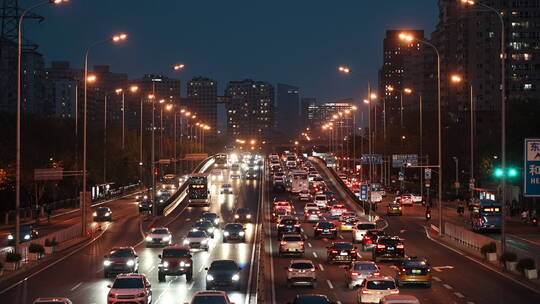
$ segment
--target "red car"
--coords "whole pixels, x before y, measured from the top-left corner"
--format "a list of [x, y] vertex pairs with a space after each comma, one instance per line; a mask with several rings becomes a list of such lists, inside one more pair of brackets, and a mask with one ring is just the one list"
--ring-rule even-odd
[[412, 196], [408, 194], [405, 194], [400, 197], [400, 201], [403, 206], [407, 205], [408, 206], [413, 206], [413, 201]]

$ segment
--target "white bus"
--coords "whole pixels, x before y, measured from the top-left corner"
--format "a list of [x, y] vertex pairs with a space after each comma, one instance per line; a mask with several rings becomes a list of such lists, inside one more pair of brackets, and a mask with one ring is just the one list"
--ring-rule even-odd
[[309, 184], [308, 175], [307, 171], [303, 170], [295, 170], [291, 172], [291, 192], [294, 193], [298, 193], [304, 190], [309, 190]]

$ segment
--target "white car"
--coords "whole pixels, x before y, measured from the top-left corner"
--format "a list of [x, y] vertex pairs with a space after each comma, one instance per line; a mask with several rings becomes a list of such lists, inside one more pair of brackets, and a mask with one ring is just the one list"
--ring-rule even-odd
[[363, 241], [364, 236], [368, 230], [376, 229], [376, 223], [374, 222], [358, 222], [352, 231], [353, 241], [353, 243], [358, 243]]
[[38, 298], [34, 300], [33, 304], [72, 304], [72, 301], [67, 298], [56, 298], [51, 297], [47, 298]]
[[358, 303], [380, 303], [382, 298], [389, 295], [395, 294], [399, 294], [399, 290], [397, 287], [393, 278], [388, 276], [374, 276], [370, 277], [367, 277], [360, 286], [358, 293]]
[[309, 191], [307, 190], [303, 190], [299, 192], [299, 200], [302, 201], [311, 201], [312, 197]]
[[320, 209], [327, 208], [327, 199], [326, 195], [322, 194], [316, 194], [315, 197], [314, 202]]
[[217, 176], [222, 176], [222, 170], [220, 169], [212, 169], [211, 174]]
[[376, 203], [382, 202], [383, 198], [380, 192], [381, 191], [371, 191], [370, 194], [370, 198], [371, 202]]
[[316, 268], [311, 260], [302, 260], [291, 260], [288, 268], [287, 275], [287, 286], [290, 287], [300, 285], [304, 286], [305, 285], [311, 286], [312, 288], [316, 288], [317, 284]]
[[[225, 304], [233, 304], [235, 303], [231, 302], [227, 295], [228, 294], [224, 291], [200, 291], [196, 292], [192, 299], [191, 304], [212, 304], [216, 303]], [[183, 304], [189, 304], [187, 302]]]
[[223, 194], [233, 194], [233, 192], [232, 185], [230, 184], [222, 184], [221, 187], [220, 193]]
[[166, 246], [172, 244], [172, 235], [168, 228], [164, 227], [156, 227], [151, 229], [151, 230], [147, 235], [145, 239], [145, 240], [147, 247], [150, 246]]
[[360, 286], [365, 279], [370, 276], [380, 276], [380, 270], [378, 266], [374, 262], [368, 261], [353, 261], [346, 269], [346, 282], [349, 289], [352, 289]]
[[305, 251], [305, 247], [303, 237], [299, 234], [285, 234], [281, 237], [279, 249], [279, 254], [280, 256], [286, 254], [298, 254], [303, 255]]
[[412, 202], [415, 203], [421, 203], [423, 199], [422, 196], [422, 195], [411, 194]]
[[305, 221], [312, 222], [316, 222], [320, 220], [322, 214], [317, 204], [313, 203], [307, 203], [304, 208], [304, 215]]
[[403, 295], [395, 294], [393, 295], [389, 295], [382, 298], [380, 303], [383, 304], [420, 304], [420, 301], [415, 296], [409, 295]]
[[112, 285], [107, 285], [110, 289], [107, 298], [107, 304], [135, 303], [148, 304], [152, 302], [152, 296], [151, 285], [144, 274], [136, 274], [132, 273], [130, 274], [119, 274], [114, 281]]
[[201, 249], [207, 251], [209, 250], [209, 238], [205, 231], [190, 231], [187, 235], [183, 242], [183, 245], [186, 246], [191, 249]]

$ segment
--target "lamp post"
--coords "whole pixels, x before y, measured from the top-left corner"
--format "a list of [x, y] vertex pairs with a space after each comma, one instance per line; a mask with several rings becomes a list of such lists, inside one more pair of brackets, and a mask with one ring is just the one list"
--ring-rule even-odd
[[16, 182], [15, 189], [15, 207], [16, 211], [15, 228], [15, 252], [18, 252], [20, 239], [20, 198], [21, 176], [20, 172], [21, 164], [21, 110], [22, 88], [22, 24], [25, 17], [30, 11], [49, 4], [54, 4], [58, 5], [68, 1], [66, 0], [46, 0], [48, 1], [41, 2], [23, 11], [18, 20], [18, 42], [17, 65], [17, 93], [16, 116], [16, 153], [15, 178]]
[[439, 225], [440, 235], [444, 235], [442, 224], [442, 220], [443, 216], [442, 211], [442, 178], [443, 174], [442, 155], [442, 125], [441, 106], [440, 65], [440, 54], [436, 46], [429, 42], [416, 38], [409, 34], [405, 33], [399, 33], [399, 39], [408, 42], [417, 41], [428, 46], [432, 48], [436, 54], [437, 60], [437, 103], [438, 111], [437, 109], [438, 123], [438, 165], [439, 170], [438, 175], [438, 201], [439, 221]]
[[106, 43], [113, 42], [119, 42], [127, 39], [127, 35], [122, 33], [111, 37], [105, 40], [99, 41], [92, 44], [85, 50], [84, 55], [84, 95], [83, 118], [83, 182], [82, 189], [83, 195], [80, 201], [81, 217], [81, 233], [84, 237], [86, 234], [86, 207], [86, 203], [87, 195], [86, 197], [87, 185], [87, 110], [88, 102], [87, 98], [88, 88], [88, 83], [90, 79], [88, 77], [88, 58], [90, 50], [95, 47]]
[[152, 106], [152, 112], [151, 135], [151, 161], [150, 159], [151, 165], [151, 169], [152, 183], [151, 188], [152, 210], [152, 215], [157, 217], [157, 206], [155, 197], [156, 191], [156, 179], [155, 156], [155, 102], [156, 96], [153, 94], [151, 94], [147, 97], [151, 100]]
[[[103, 128], [104, 126], [103, 135], [103, 183], [105, 184], [107, 183], [106, 176], [107, 153], [107, 109], [108, 97], [108, 93], [106, 93], [104, 97], [104, 123]], [[118, 94], [118, 89], [117, 92]]]

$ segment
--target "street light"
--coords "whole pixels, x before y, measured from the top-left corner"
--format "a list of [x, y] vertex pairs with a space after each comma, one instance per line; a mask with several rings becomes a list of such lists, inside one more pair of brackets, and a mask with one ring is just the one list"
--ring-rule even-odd
[[87, 47], [84, 53], [84, 91], [83, 128], [83, 183], [82, 187], [83, 197], [80, 202], [81, 216], [82, 221], [80, 226], [82, 226], [81, 231], [82, 236], [86, 236], [86, 203], [87, 195], [86, 197], [87, 185], [87, 108], [88, 102], [87, 97], [88, 83], [90, 80], [88, 77], [88, 58], [90, 50], [95, 47], [106, 43], [113, 42], [120, 42], [127, 39], [127, 35], [122, 33], [123, 34], [116, 35], [104, 40], [96, 42]]
[[416, 38], [410, 34], [403, 32], [399, 34], [399, 39], [403, 41], [408, 42], [417, 41], [428, 46], [432, 48], [436, 54], [437, 58], [437, 90], [438, 124], [438, 165], [439, 169], [438, 178], [438, 195], [439, 227], [440, 235], [443, 235], [442, 218], [443, 217], [442, 210], [442, 178], [443, 174], [442, 157], [442, 125], [441, 106], [440, 65], [440, 54], [436, 46], [429, 42]]
[[178, 64], [173, 66], [173, 70], [177, 71], [180, 70], [184, 69], [185, 65], [183, 64]]

